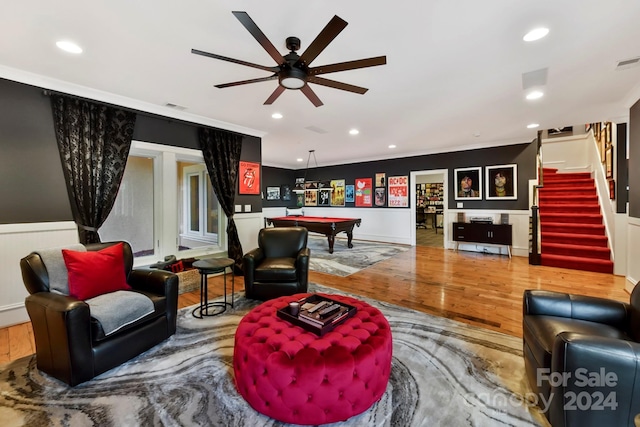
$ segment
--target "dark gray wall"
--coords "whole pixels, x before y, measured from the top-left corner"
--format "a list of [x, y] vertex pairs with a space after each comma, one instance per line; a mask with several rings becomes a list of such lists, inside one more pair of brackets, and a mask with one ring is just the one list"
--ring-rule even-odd
[[24, 223], [73, 220], [54, 133], [53, 122], [49, 97], [44, 95], [41, 89], [0, 79], [0, 223]]
[[[40, 88], [0, 79], [0, 201], [0, 224], [62, 221], [73, 220], [54, 132], [50, 100]], [[134, 134], [136, 140], [195, 149], [199, 149], [197, 134], [198, 125], [182, 121], [142, 113], [138, 113]], [[243, 135], [241, 160], [261, 162], [261, 138]], [[252, 205], [252, 212], [261, 212], [262, 202], [260, 195], [236, 195], [235, 204]]]
[[[497, 209], [520, 210], [529, 209], [528, 202], [528, 180], [535, 178], [535, 163], [536, 147], [534, 143], [519, 144], [458, 152], [446, 153], [350, 164], [309, 169], [306, 180], [318, 180], [345, 179], [347, 184], [353, 184], [356, 178], [375, 178], [375, 173], [386, 173], [387, 178], [391, 176], [410, 176], [410, 172], [415, 171], [443, 169], [449, 169], [448, 186], [449, 208], [456, 208], [454, 169], [468, 167], [483, 167], [483, 195], [484, 193], [484, 166], [518, 164], [518, 200], [484, 200], [474, 201], [464, 200], [464, 209]], [[265, 187], [286, 184], [293, 186], [296, 177], [304, 177], [305, 170], [289, 171], [285, 169], [263, 167]], [[295, 199], [291, 202], [265, 201], [263, 203], [265, 207], [282, 206], [295, 206]], [[346, 207], [354, 207], [355, 203], [346, 203]]]
[[628, 171], [629, 193], [629, 214], [631, 217], [640, 218], [640, 130], [640, 99], [630, 108], [629, 137], [629, 154]]
[[628, 182], [628, 169], [626, 144], [627, 138], [627, 123], [621, 123], [616, 125], [616, 164], [615, 188], [616, 206], [616, 213], [626, 213], [626, 209], [628, 200], [628, 193], [627, 188]]

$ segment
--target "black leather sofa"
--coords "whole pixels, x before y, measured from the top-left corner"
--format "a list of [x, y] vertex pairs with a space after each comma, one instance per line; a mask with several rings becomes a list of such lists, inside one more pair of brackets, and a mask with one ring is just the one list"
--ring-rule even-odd
[[[133, 257], [130, 245], [125, 241], [123, 248], [127, 283], [132, 287], [132, 291], [142, 293], [152, 300], [154, 309], [152, 313], [128, 325], [112, 335], [106, 336], [100, 331], [100, 325], [92, 318], [88, 304], [73, 297], [51, 292], [48, 273], [40, 255], [34, 252], [20, 260], [23, 282], [30, 294], [24, 302], [32, 323], [36, 346], [37, 368], [73, 387], [115, 367], [149, 349], [175, 333], [178, 295], [178, 276], [167, 271], [148, 269], [133, 269]], [[111, 242], [86, 245], [87, 251], [97, 251], [120, 242]]]
[[266, 300], [286, 295], [307, 292], [310, 250], [307, 246], [308, 232], [305, 227], [276, 227], [261, 229], [258, 236], [258, 247], [246, 253], [243, 258], [243, 264], [244, 282], [246, 297], [252, 299]]
[[571, 294], [534, 290], [525, 290], [523, 298], [523, 346], [526, 374], [539, 406], [546, 410], [545, 415], [553, 427], [624, 426], [634, 426], [634, 418], [640, 411], [640, 308], [640, 286], [636, 286], [631, 295], [630, 303]]

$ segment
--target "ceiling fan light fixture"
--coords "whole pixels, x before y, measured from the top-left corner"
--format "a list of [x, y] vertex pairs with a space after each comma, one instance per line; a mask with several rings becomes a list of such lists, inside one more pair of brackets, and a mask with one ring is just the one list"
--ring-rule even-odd
[[287, 89], [300, 89], [305, 86], [306, 82], [306, 74], [303, 70], [296, 68], [288, 68], [281, 71], [279, 75], [279, 84]]

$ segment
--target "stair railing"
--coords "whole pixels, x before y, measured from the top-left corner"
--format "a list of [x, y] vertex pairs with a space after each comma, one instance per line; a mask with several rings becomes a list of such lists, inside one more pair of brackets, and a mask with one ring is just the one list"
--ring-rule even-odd
[[543, 172], [542, 149], [542, 132], [538, 131], [535, 141], [536, 143], [536, 182], [533, 186], [532, 191], [533, 197], [531, 209], [530, 225], [529, 264], [534, 265], [541, 265], [541, 237], [539, 211], [539, 189], [543, 187]]

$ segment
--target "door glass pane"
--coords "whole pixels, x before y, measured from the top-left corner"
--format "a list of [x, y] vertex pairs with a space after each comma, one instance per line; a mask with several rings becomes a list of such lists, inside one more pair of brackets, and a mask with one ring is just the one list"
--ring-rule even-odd
[[148, 158], [129, 156], [124, 174], [114, 206], [107, 219], [99, 231], [102, 241], [108, 241], [123, 240], [129, 242], [136, 257], [154, 255], [154, 198], [153, 159]]
[[199, 180], [199, 175], [191, 175], [189, 179], [189, 204], [190, 226], [190, 231], [200, 231], [200, 214], [199, 209], [200, 205]]

